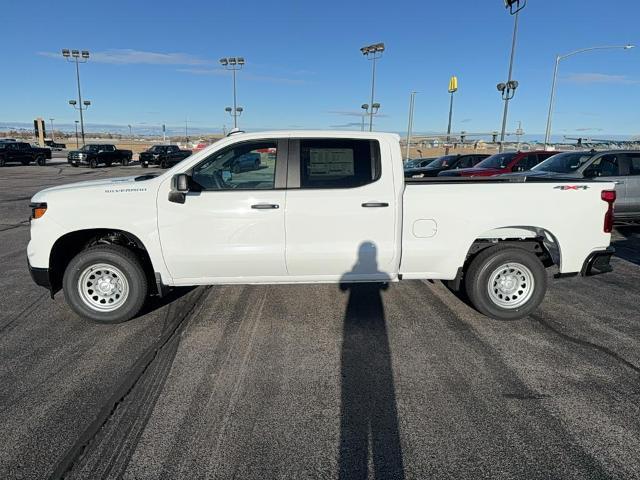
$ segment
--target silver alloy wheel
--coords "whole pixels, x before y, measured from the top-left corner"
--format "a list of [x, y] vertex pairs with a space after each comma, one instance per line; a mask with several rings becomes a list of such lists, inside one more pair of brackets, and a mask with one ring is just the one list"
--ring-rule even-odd
[[78, 290], [81, 298], [85, 305], [93, 310], [101, 312], [111, 312], [121, 307], [127, 299], [129, 294], [129, 288], [127, 280], [122, 271], [113, 265], [102, 263], [88, 266], [81, 274], [78, 281]]
[[530, 269], [519, 263], [506, 263], [495, 269], [489, 277], [487, 286], [489, 296], [492, 302], [498, 306], [505, 309], [514, 309], [520, 307], [528, 301], [533, 293], [535, 286], [534, 277]]

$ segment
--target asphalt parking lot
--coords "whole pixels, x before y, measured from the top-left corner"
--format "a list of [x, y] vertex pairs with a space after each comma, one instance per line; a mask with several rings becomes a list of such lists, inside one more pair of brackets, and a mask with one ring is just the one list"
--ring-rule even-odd
[[0, 478], [219, 478], [264, 479], [268, 478], [565, 479], [640, 478], [640, 228], [620, 228], [613, 239], [618, 252], [611, 275], [553, 281], [541, 309], [525, 320], [504, 323], [484, 318], [458, 299], [440, 283], [410, 281], [387, 286], [354, 286], [344, 291], [333, 285], [222, 286], [175, 290], [168, 298], [151, 302], [144, 315], [122, 325], [100, 326], [77, 318], [66, 306], [60, 293], [54, 300], [32, 283], [25, 264], [30, 196], [46, 186], [97, 178], [147, 173], [138, 166], [90, 169], [72, 168], [56, 158], [46, 167], [9, 166], [0, 170], [0, 383]]

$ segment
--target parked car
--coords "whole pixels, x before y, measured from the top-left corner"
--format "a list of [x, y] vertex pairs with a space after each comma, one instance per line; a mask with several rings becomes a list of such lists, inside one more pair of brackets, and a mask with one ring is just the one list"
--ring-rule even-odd
[[640, 150], [611, 150], [609, 151], [589, 151], [558, 153], [534, 167], [529, 171], [504, 175], [506, 177], [595, 179], [616, 182], [616, 188], [617, 196], [615, 208], [615, 214], [616, 220], [640, 220]]
[[91, 168], [95, 168], [103, 164], [110, 167], [113, 163], [120, 163], [123, 165], [129, 165], [133, 155], [131, 150], [125, 150], [117, 149], [113, 144], [86, 144], [79, 150], [70, 151], [67, 157], [68, 161], [72, 166], [77, 167], [81, 165], [87, 165]]
[[33, 162], [40, 166], [44, 166], [46, 164], [46, 160], [52, 158], [51, 151], [49, 148], [45, 148], [35, 147], [25, 142], [7, 141], [9, 142], [0, 142], [0, 168], [8, 163], [20, 163], [23, 165], [28, 165]]
[[241, 155], [234, 159], [234, 160], [230, 166], [232, 173], [237, 173], [254, 170], [258, 170], [261, 166], [261, 156], [260, 152], [251, 152]]
[[45, 145], [46, 145], [53, 150], [59, 151], [64, 149], [66, 148], [66, 144], [62, 143], [58, 143], [53, 140], [45, 140]]
[[[439, 279], [449, 281], [453, 289], [463, 282], [472, 304], [483, 314], [500, 319], [524, 318], [542, 302], [548, 281], [545, 268], [555, 265], [560, 276], [611, 271], [609, 260], [615, 183], [578, 179], [542, 179], [529, 183], [516, 183], [510, 178], [457, 179], [405, 179], [402, 173], [402, 155], [398, 135], [368, 132], [283, 131], [263, 133], [238, 133], [221, 140], [162, 174], [97, 180], [47, 188], [31, 198], [32, 215], [28, 259], [33, 280], [54, 293], [62, 288], [68, 304], [80, 316], [107, 324], [128, 320], [138, 314], [150, 293], [163, 295], [170, 286], [229, 284], [393, 282], [405, 279]], [[238, 158], [268, 149], [277, 157], [258, 171], [234, 173], [230, 169]]]
[[469, 168], [474, 166], [489, 156], [488, 154], [457, 154], [453, 155], [448, 155], [440, 157], [430, 163], [425, 167], [421, 167], [405, 170], [405, 177], [435, 177], [441, 172], [452, 169], [456, 169]]
[[158, 165], [162, 168], [166, 169], [171, 167], [188, 157], [193, 153], [189, 150], [182, 150], [176, 145], [155, 145], [147, 150], [139, 154], [139, 160], [142, 167], [146, 168], [150, 165]]
[[419, 158], [408, 160], [404, 163], [404, 169], [406, 170], [412, 168], [416, 168], [425, 167], [439, 157], [425, 157], [423, 158]]
[[446, 171], [439, 174], [441, 176], [460, 176], [467, 177], [490, 176], [506, 173], [525, 171], [530, 169], [539, 163], [554, 155], [555, 152], [543, 151], [533, 151], [523, 152], [519, 151], [517, 152], [508, 152], [495, 154], [485, 159], [472, 168], [459, 169]]

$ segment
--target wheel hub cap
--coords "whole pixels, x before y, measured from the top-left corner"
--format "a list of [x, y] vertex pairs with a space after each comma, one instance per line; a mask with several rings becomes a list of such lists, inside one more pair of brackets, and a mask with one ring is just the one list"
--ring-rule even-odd
[[527, 302], [530, 298], [534, 290], [534, 278], [530, 269], [523, 265], [518, 263], [508, 263], [500, 266], [493, 271], [489, 277], [487, 287], [489, 297], [493, 303], [502, 308], [509, 309], [518, 308]]
[[93, 310], [104, 312], [112, 311], [122, 306], [128, 297], [129, 292], [129, 288], [127, 280], [122, 271], [118, 268], [109, 264], [102, 263], [89, 266], [80, 275], [78, 281], [78, 289], [81, 298], [84, 304]]

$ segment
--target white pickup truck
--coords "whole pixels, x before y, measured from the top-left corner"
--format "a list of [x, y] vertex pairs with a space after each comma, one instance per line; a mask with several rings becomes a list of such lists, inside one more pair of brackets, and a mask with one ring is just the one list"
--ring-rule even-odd
[[496, 319], [515, 319], [527, 315], [541, 303], [547, 287], [546, 267], [555, 266], [556, 276], [610, 271], [610, 241], [615, 195], [614, 184], [582, 180], [471, 178], [404, 179], [399, 137], [395, 134], [311, 131], [234, 133], [160, 174], [76, 183], [45, 189], [32, 198], [31, 240], [28, 246], [28, 262], [34, 281], [54, 293], [62, 288], [69, 306], [81, 316], [103, 323], [123, 322], [137, 315], [149, 295], [163, 295], [168, 287], [197, 285], [347, 282], [393, 282], [403, 279], [441, 279], [464, 289], [477, 310]]

